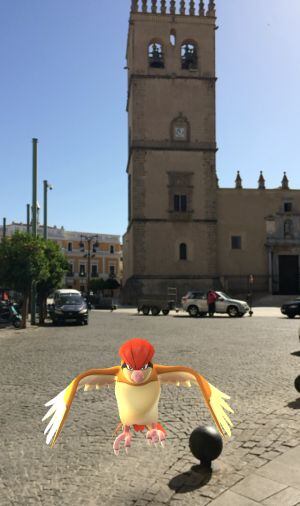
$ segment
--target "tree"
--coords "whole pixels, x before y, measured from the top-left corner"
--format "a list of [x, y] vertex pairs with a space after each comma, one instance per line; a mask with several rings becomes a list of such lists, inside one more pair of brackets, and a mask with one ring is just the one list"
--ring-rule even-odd
[[26, 328], [27, 317], [28, 313], [28, 304], [33, 280], [37, 282], [47, 278], [48, 274], [48, 265], [45, 253], [45, 241], [40, 237], [33, 237], [31, 234], [16, 232], [12, 237], [3, 239], [0, 245], [0, 284], [3, 284], [20, 293], [23, 299], [22, 310], [22, 328]]
[[90, 282], [90, 289], [94, 294], [101, 293], [103, 294], [103, 291], [105, 287], [105, 282], [103, 278], [99, 278], [101, 279], [92, 279]]
[[37, 283], [37, 291], [39, 310], [39, 323], [43, 325], [47, 312], [47, 308], [46, 306], [47, 298], [52, 291], [60, 287], [64, 276], [68, 269], [68, 263], [59, 246], [51, 240], [44, 241], [44, 254], [47, 265], [47, 275]]

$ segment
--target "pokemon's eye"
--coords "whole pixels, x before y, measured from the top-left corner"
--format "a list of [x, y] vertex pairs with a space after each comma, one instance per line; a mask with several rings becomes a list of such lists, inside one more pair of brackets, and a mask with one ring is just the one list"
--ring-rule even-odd
[[149, 366], [149, 364], [145, 364], [142, 368], [144, 370], [148, 368]]
[[126, 364], [127, 369], [131, 371], [134, 369], [128, 364]]

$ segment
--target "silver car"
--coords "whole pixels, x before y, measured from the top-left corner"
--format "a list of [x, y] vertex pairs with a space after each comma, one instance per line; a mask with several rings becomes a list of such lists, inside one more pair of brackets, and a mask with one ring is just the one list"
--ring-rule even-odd
[[[216, 308], [215, 313], [227, 313], [231, 317], [240, 317], [245, 315], [250, 309], [247, 302], [231, 298], [230, 296], [220, 291], [216, 291], [218, 298], [215, 304]], [[181, 299], [183, 310], [188, 312], [192, 317], [202, 316], [206, 316], [208, 312], [207, 296], [206, 292], [190, 291]]]

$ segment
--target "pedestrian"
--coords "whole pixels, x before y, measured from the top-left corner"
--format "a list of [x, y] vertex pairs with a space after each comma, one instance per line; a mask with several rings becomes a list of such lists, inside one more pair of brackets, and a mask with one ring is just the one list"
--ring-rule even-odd
[[215, 303], [218, 297], [215, 291], [211, 289], [208, 293], [207, 295], [207, 299], [209, 316], [212, 317], [213, 317], [216, 309]]

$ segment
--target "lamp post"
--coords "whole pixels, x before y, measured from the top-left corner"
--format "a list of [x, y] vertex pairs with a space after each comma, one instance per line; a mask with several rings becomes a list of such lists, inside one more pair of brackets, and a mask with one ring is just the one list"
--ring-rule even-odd
[[[32, 233], [33, 237], [37, 238], [37, 147], [38, 141], [37, 137], [32, 139], [33, 147], [33, 154], [32, 177]], [[34, 325], [36, 324], [36, 283], [34, 279], [32, 283], [31, 298], [31, 324]]]
[[47, 193], [48, 189], [51, 190], [53, 189], [53, 186], [46, 180], [43, 181], [44, 197], [44, 221], [43, 232], [44, 238], [46, 241], [48, 237], [47, 222], [47, 208], [48, 204], [47, 197]]
[[98, 247], [99, 245], [98, 240], [98, 236], [97, 234], [95, 235], [81, 235], [81, 237], [80, 248], [84, 250], [84, 245], [83, 240], [87, 242], [88, 246], [88, 250], [86, 254], [83, 256], [87, 258], [87, 298], [89, 302], [90, 292], [90, 280], [91, 260], [91, 256], [95, 256], [96, 255], [91, 255], [91, 245], [93, 241], [95, 241], [93, 245], [93, 247]]

